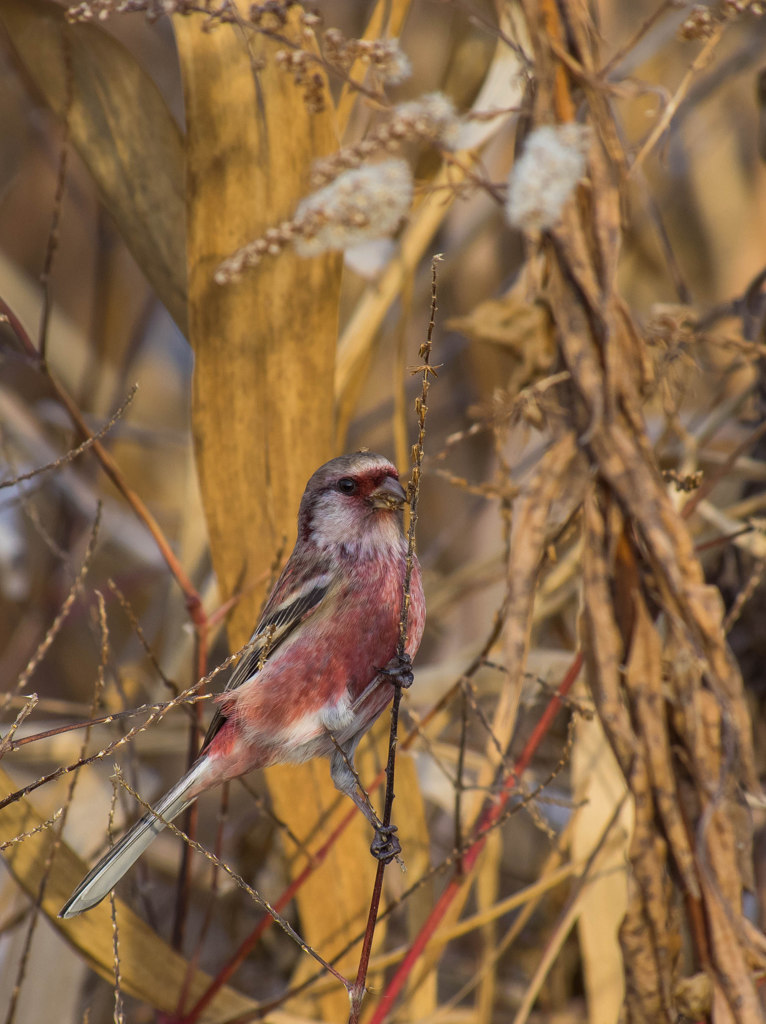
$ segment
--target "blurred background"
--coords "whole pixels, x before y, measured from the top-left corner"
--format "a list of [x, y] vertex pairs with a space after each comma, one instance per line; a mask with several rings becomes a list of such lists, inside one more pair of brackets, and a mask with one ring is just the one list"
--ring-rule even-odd
[[[60, 397], [64, 390], [94, 433], [132, 396], [103, 441], [130, 489], [145, 503], [212, 618], [207, 669], [230, 651], [196, 470], [191, 424], [194, 357], [176, 310], [169, 312], [128, 245], [67, 117], [67, 91], [51, 104], [45, 85], [46, 37], [36, 24], [54, 4], [0, 4], [0, 295], [37, 349], [44, 334], [48, 374], [22, 347], [13, 325], [0, 322], [0, 688], [8, 695], [3, 733], [34, 692], [39, 701], [15, 738], [170, 698], [198, 679], [198, 650], [187, 604], [154, 539], [91, 451], [10, 487], [8, 482], [59, 459], [83, 441]], [[439, 90], [464, 114], [476, 108], [496, 115], [474, 121], [476, 173], [447, 188], [432, 232], [393, 291], [338, 407], [335, 454], [365, 446], [393, 457], [406, 478], [421, 378], [412, 374], [429, 321], [432, 255], [439, 252], [437, 317], [418, 538], [428, 601], [427, 630], [402, 715], [405, 734], [428, 714], [428, 724], [405, 752], [422, 799], [422, 842], [406, 876], [389, 868], [385, 896], [393, 909], [373, 958], [375, 986], [382, 989], [396, 959], [384, 960], [414, 937], [444, 882], [427, 871], [448, 861], [459, 834], [455, 779], [462, 772], [466, 816], [478, 804], [499, 703], [507, 698], [503, 634], [492, 635], [513, 568], [507, 561], [512, 498], [523, 491], [550, 437], [518, 395], [562, 369], [554, 329], [525, 272], [529, 243], [505, 218], [502, 200], [509, 172], [530, 126], [530, 75], [504, 38], [516, 38], [513, 8], [478, 0], [411, 0], [399, 35], [413, 75], [385, 92], [391, 105]], [[608, 102], [629, 170], [621, 184], [622, 239], [617, 287], [637, 324], [657, 379], [644, 410], [657, 461], [681, 507], [673, 475], [714, 474], [762, 422], [766, 243], [766, 128], [763, 85], [766, 19], [692, 5], [601, 0], [591, 11]], [[587, 694], [580, 688], [539, 746], [523, 788], [545, 790], [493, 832], [477, 878], [461, 903], [463, 916], [485, 915], [463, 934], [455, 925], [400, 1004], [399, 1020], [600, 1022], [588, 994], [597, 961], [618, 971], [620, 957], [590, 946], [574, 928], [558, 930], [569, 892], [564, 873], [534, 902], [487, 911], [562, 865], [586, 777], [597, 771], [606, 788], [622, 781], [615, 767], [594, 770], [587, 733]], [[744, 676], [757, 739], [764, 737], [763, 696], [764, 438], [741, 456], [688, 522], [708, 579], [721, 589], [730, 617], [729, 639]], [[0, 1014], [20, 1024], [48, 1019], [99, 1022], [115, 1016], [114, 984], [99, 978], [46, 920], [27, 938], [34, 905], [6, 871], [0, 877]], [[551, 557], [538, 590], [527, 670], [510, 755], [519, 751], [572, 659], [577, 643], [580, 548], [569, 496], [561, 495], [549, 518]], [[291, 850], [261, 777], [233, 788], [222, 829], [217, 796], [203, 801], [198, 834], [257, 889], [273, 901], [294, 876]], [[87, 24], [152, 81], [184, 140], [183, 86], [171, 18], [113, 11]], [[311, 975], [297, 946], [272, 927], [240, 966], [231, 983], [259, 1005], [276, 1000], [285, 1019], [342, 1019], [322, 1002], [326, 979], [281, 1003], [285, 992]], [[209, 867], [195, 863], [181, 952], [213, 975], [253, 929], [253, 909], [223, 876], [211, 911]], [[190, 718], [177, 710], [118, 751], [125, 777], [147, 798], [180, 775], [189, 748]], [[120, 890], [163, 940], [172, 941], [180, 842], [165, 834]], [[79, 773], [63, 836], [86, 862], [104, 850], [112, 797], [112, 756]], [[82, 731], [30, 742], [5, 755], [2, 766], [18, 789], [81, 756]], [[387, 251], [379, 247], [367, 262], [345, 261], [340, 295], [339, 338], [379, 285]], [[377, 5], [339, 0], [317, 4], [321, 25], [360, 38]], [[421, 200], [450, 157], [436, 146], [406, 145]], [[386, 114], [380, 104], [358, 102], [343, 139], [357, 142]], [[44, 819], [69, 799], [67, 775], [29, 797]], [[92, 728], [87, 747], [93, 752], [131, 729], [132, 717]], [[386, 721], [368, 742], [368, 780], [385, 751]], [[126, 1020], [156, 1019], [149, 1003], [126, 997]], [[763, 925], [764, 890], [756, 884], [747, 912]], [[526, 1009], [531, 979], [553, 947], [556, 951]], [[115, 832], [132, 813], [130, 798], [118, 792]], [[484, 659], [454, 699], [445, 699], [480, 654]], [[263, 587], [261, 576], [244, 569], [241, 589]], [[302, 913], [291, 904], [285, 912], [300, 931]], [[422, 876], [424, 885], [398, 905], [398, 898]], [[89, 552], [99, 503], [102, 507], [97, 542]], [[330, 90], [338, 102], [343, 83], [330, 75]], [[297, 509], [291, 508], [283, 531], [289, 537]], [[624, 886], [619, 845], [614, 873]], [[664, 116], [667, 130], [650, 138]]]

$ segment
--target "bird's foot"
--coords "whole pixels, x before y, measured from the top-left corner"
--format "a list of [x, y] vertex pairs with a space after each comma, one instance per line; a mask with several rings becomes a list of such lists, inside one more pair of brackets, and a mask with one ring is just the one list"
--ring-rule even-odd
[[394, 825], [387, 825], [379, 824], [375, 830], [375, 835], [370, 847], [370, 852], [377, 860], [387, 864], [397, 857], [401, 852], [401, 845], [395, 834], [398, 828]]
[[413, 684], [412, 660], [409, 654], [406, 653], [400, 656], [398, 655], [394, 656], [384, 668], [378, 670], [379, 674], [387, 676], [393, 684], [398, 685], [405, 689], [409, 688]]

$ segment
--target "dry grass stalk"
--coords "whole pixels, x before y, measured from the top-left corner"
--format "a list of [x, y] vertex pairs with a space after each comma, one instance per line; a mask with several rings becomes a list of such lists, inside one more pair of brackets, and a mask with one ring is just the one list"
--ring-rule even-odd
[[[633, 893], [622, 935], [627, 983], [628, 1020], [676, 1020], [673, 992], [680, 968], [681, 922], [674, 913], [666, 866], [669, 858], [679, 873], [697, 955], [712, 979], [714, 1019], [744, 1022], [762, 1019], [751, 972], [753, 965], [763, 966], [762, 951], [743, 927], [738, 928], [744, 880], [733, 855], [736, 843], [727, 810], [727, 778], [757, 787], [749, 721], [739, 674], [726, 648], [720, 604], [706, 586], [689, 537], [662, 484], [644, 426], [640, 400], [649, 382], [641, 340], [616, 290], [614, 276], [619, 236], [619, 167], [609, 160], [607, 141], [613, 137], [612, 118], [603, 103], [592, 103], [589, 112], [600, 142], [589, 155], [592, 192], [567, 207], [561, 224], [543, 247], [550, 279], [547, 291], [563, 358], [572, 378], [569, 405], [571, 426], [588, 454], [595, 479], [586, 498], [583, 597], [583, 640], [589, 679], [599, 713], [635, 799], [637, 819], [631, 850]], [[590, 74], [599, 64], [586, 9], [575, 2], [567, 7], [561, 36], [573, 40], [581, 66]], [[542, 111], [561, 84], [552, 77], [539, 83], [537, 102]], [[554, 64], [542, 36], [537, 36], [538, 68]], [[670, 630], [675, 657], [663, 652], [662, 632]], [[718, 746], [723, 753], [717, 763], [709, 756]], [[660, 608], [647, 611], [649, 596]]]
[[[187, 966], [185, 958], [173, 951], [157, 934], [118, 898], [117, 909], [123, 953], [121, 960], [121, 982], [123, 991], [170, 1014], [175, 1011], [180, 991], [185, 979]], [[44, 867], [56, 842], [49, 829], [42, 828], [45, 824], [27, 801], [22, 798], [0, 811], [1, 834], [18, 835], [27, 832], [31, 837], [5, 855], [6, 861], [22, 887], [33, 899], [39, 890]], [[58, 926], [94, 969], [110, 982], [114, 980], [112, 919], [109, 905], [103, 904], [89, 915]], [[87, 865], [63, 842], [56, 852], [55, 870], [48, 880], [41, 905], [44, 912], [54, 921], [62, 904], [87, 869]], [[209, 1009], [207, 1019], [223, 1021], [253, 1009], [254, 1002], [229, 987], [219, 993]], [[192, 996], [197, 997], [209, 986], [211, 978], [198, 971], [191, 987]], [[13, 782], [5, 772], [0, 771], [0, 784], [5, 792], [13, 789]], [[126, 948], [140, 950], [140, 956], [125, 957]]]

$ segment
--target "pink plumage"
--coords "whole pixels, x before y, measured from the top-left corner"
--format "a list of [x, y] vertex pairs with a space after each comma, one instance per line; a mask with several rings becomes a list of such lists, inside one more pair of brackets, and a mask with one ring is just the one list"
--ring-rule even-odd
[[[84, 879], [59, 915], [68, 918], [95, 905], [106, 895], [169, 820], [180, 814], [204, 790], [257, 768], [329, 755], [332, 777], [338, 789], [350, 796], [375, 828], [372, 852], [381, 859], [390, 860], [400, 848], [391, 828], [385, 829], [358, 787], [351, 767], [358, 742], [393, 698], [393, 675], [412, 677], [396, 656], [407, 552], [401, 511], [406, 499], [395, 468], [386, 458], [367, 451], [334, 459], [318, 469], [309, 480], [300, 505], [297, 543], [271, 594], [251, 640], [252, 649], [241, 659], [222, 695], [199, 757], [188, 773], [105, 856]], [[418, 559], [413, 560], [407, 651], [410, 658], [417, 652], [425, 623], [425, 605]]]

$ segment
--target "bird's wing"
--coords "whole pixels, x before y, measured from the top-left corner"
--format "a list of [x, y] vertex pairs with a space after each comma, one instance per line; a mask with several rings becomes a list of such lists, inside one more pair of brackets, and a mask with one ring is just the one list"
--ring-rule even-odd
[[[256, 628], [246, 647], [246, 652], [241, 658], [222, 692], [236, 689], [255, 676], [266, 660], [319, 606], [326, 597], [338, 574], [332, 571], [328, 562], [318, 563], [314, 561], [304, 568], [289, 561], [271, 594]], [[226, 721], [226, 713], [220, 707], [214, 715], [202, 746], [203, 752]]]

